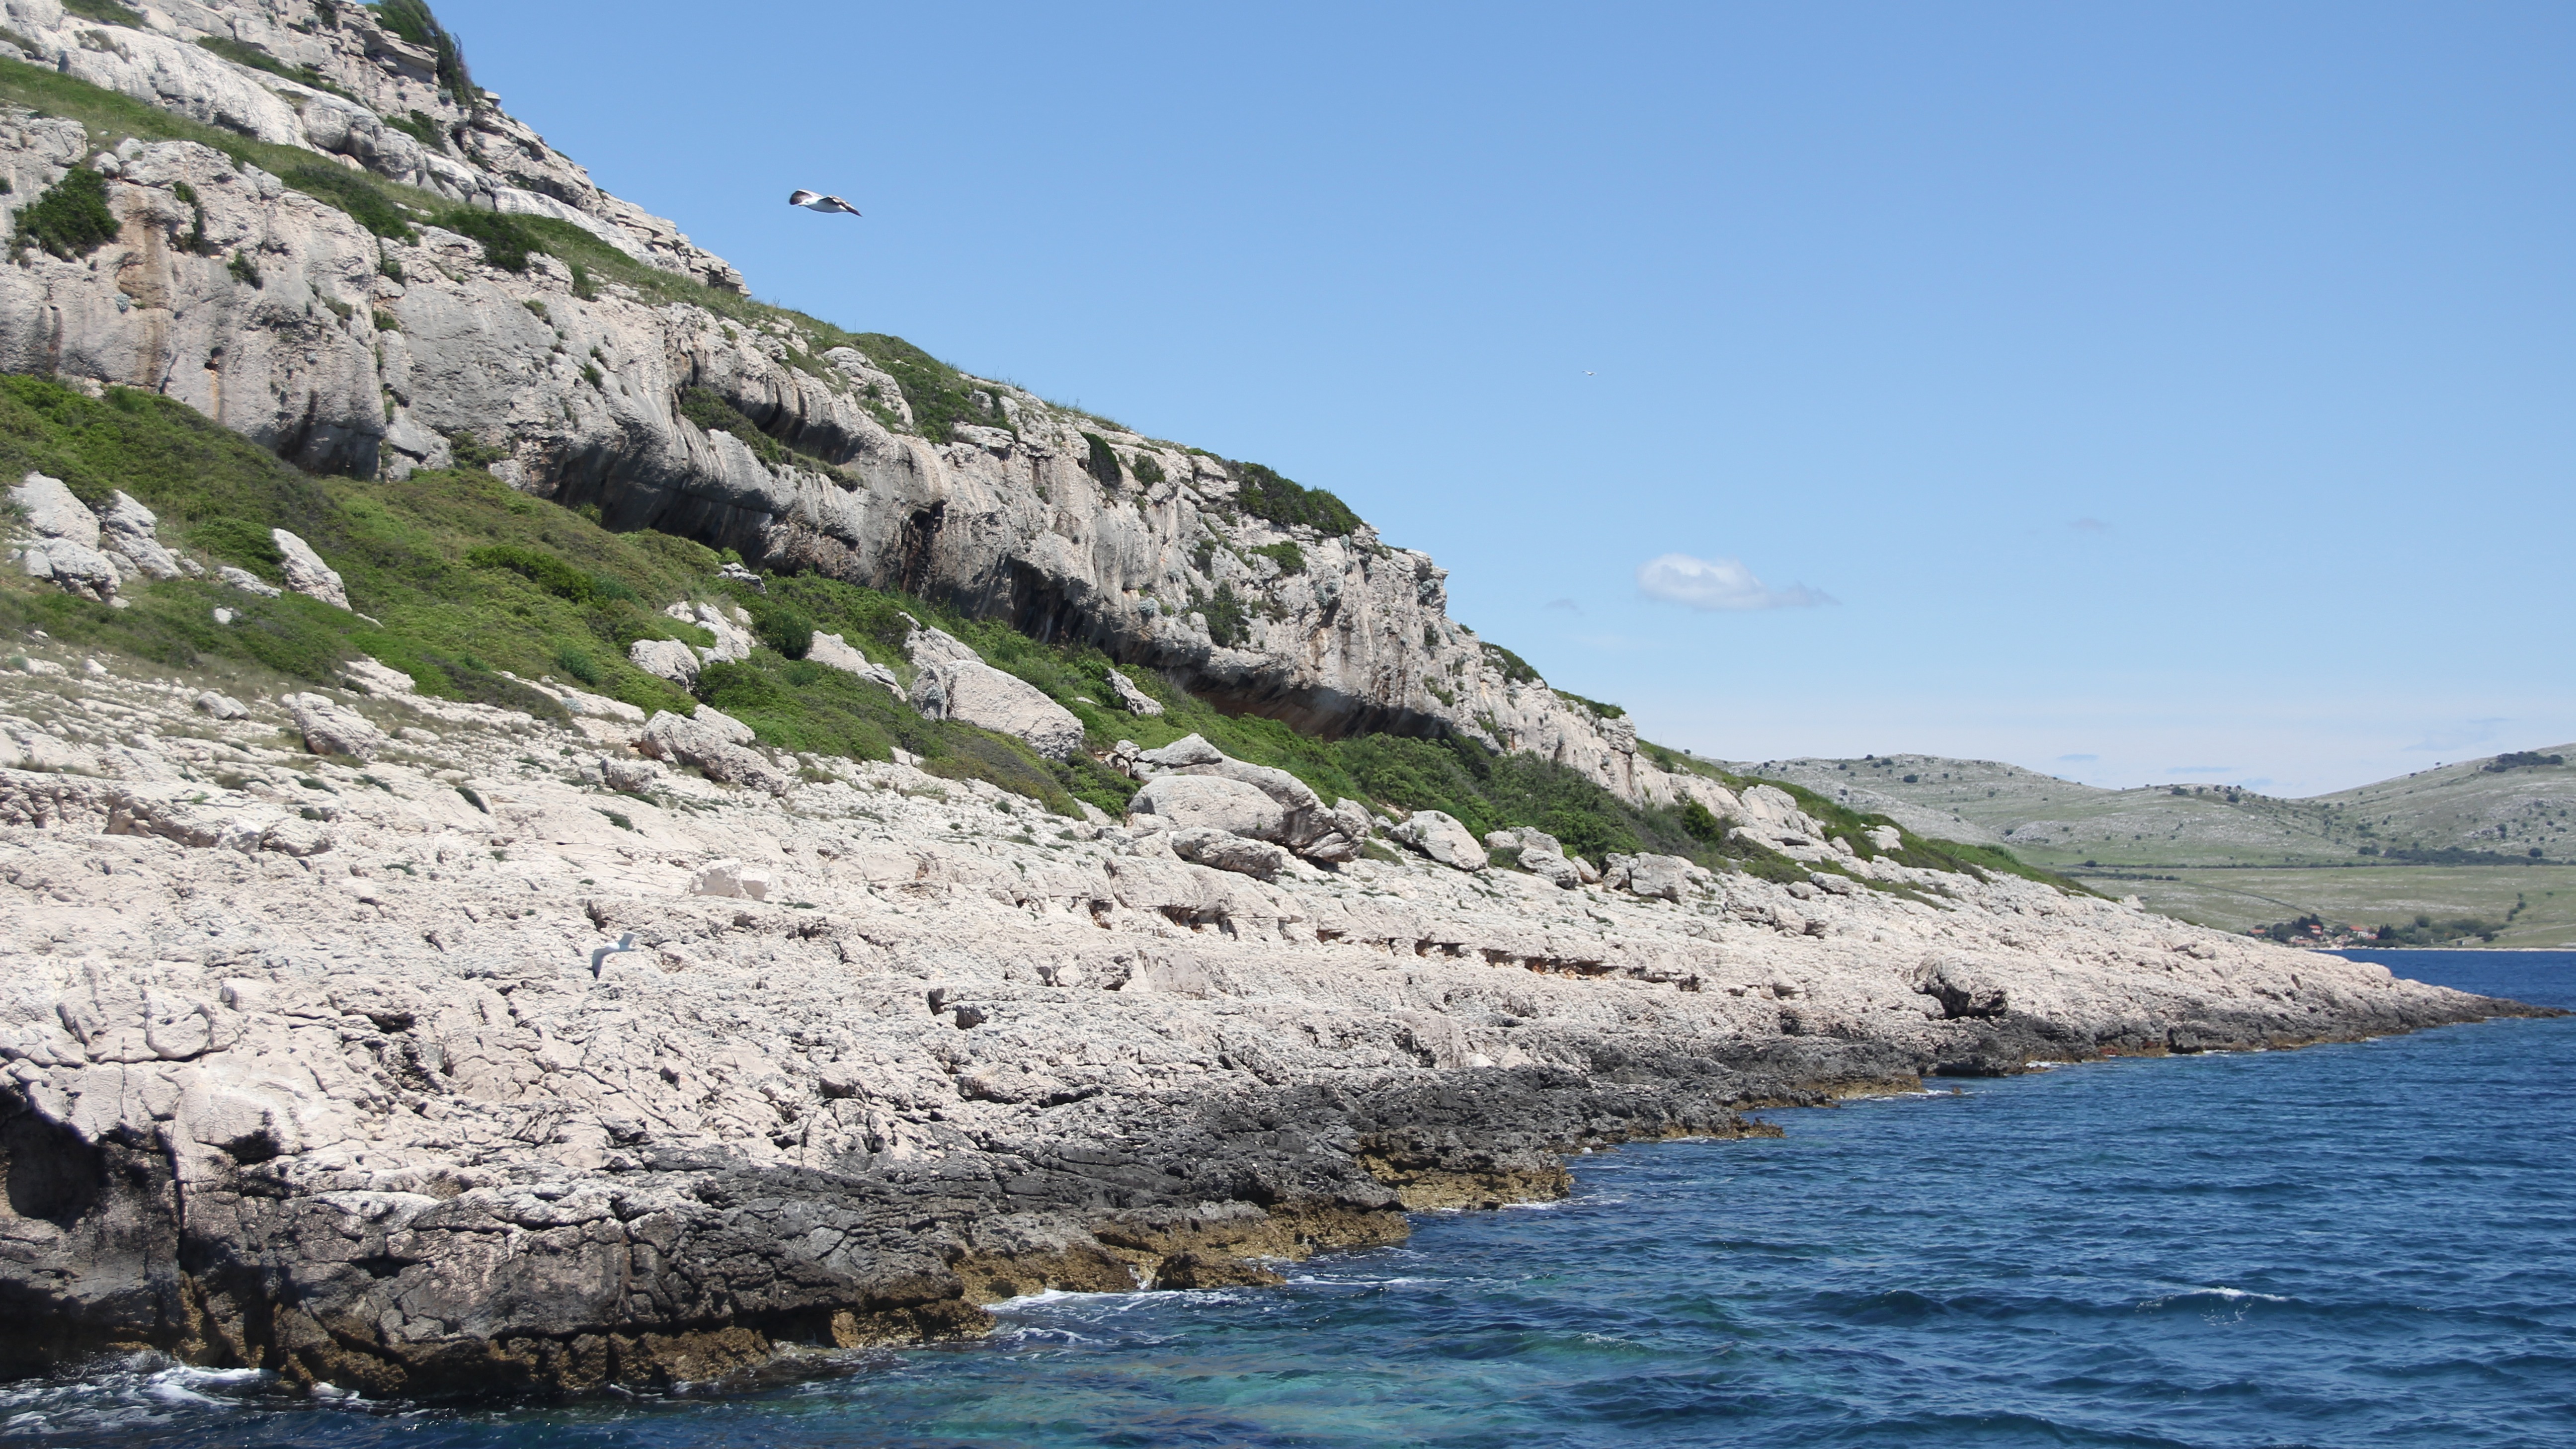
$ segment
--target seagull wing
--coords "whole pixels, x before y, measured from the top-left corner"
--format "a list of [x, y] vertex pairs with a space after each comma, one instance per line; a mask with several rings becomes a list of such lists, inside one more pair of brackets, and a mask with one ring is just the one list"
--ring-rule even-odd
[[823, 202], [827, 204], [830, 209], [856, 216], [861, 215], [858, 209], [836, 195], [822, 197]]
[[788, 200], [788, 205], [806, 207], [823, 198], [817, 193], [807, 190], [800, 189], [793, 191]]

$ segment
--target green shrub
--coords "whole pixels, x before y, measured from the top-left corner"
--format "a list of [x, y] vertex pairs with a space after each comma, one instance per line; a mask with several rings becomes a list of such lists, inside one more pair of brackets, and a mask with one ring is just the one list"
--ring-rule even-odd
[[1166, 481], [1166, 475], [1158, 460], [1150, 454], [1140, 452], [1135, 459], [1132, 469], [1134, 476], [1142, 483], [1149, 486], [1160, 485]]
[[459, 45], [439, 23], [425, 0], [384, 0], [370, 7], [387, 30], [409, 43], [433, 51], [439, 86], [468, 109], [479, 108], [480, 96], [472, 82]]
[[430, 149], [443, 153], [449, 149], [447, 135], [436, 119], [414, 108], [401, 116], [385, 116], [385, 123], [409, 135]]
[[280, 178], [288, 185], [343, 212], [377, 237], [410, 242], [417, 234], [410, 217], [371, 177], [348, 168], [324, 164], [301, 165]]
[[436, 219], [439, 226], [480, 243], [487, 266], [519, 274], [527, 271], [529, 253], [547, 251], [547, 247], [519, 216], [464, 206], [445, 212]]
[[1122, 481], [1122, 468], [1117, 454], [1110, 444], [1098, 434], [1085, 432], [1081, 435], [1086, 441], [1088, 450], [1084, 465], [1084, 470], [1105, 488], [1114, 490]]
[[1248, 636], [1248, 618], [1246, 608], [1228, 583], [1220, 583], [1202, 609], [1212, 642], [1222, 647], [1231, 647]]
[[582, 684], [595, 687], [603, 683], [605, 676], [599, 664], [589, 651], [577, 645], [567, 643], [557, 647], [556, 662], [563, 672]]
[[66, 261], [84, 256], [118, 235], [119, 224], [107, 204], [107, 178], [86, 166], [71, 166], [59, 182], [17, 213], [14, 248], [33, 244]]
[[1283, 575], [1304, 573], [1308, 564], [1300, 546], [1292, 541], [1283, 541], [1247, 550], [1248, 553], [1270, 558], [1277, 563]]
[[191, 531], [190, 542], [219, 560], [236, 565], [272, 583], [282, 583], [284, 579], [282, 556], [267, 528], [238, 517], [218, 517], [200, 524]]
[[134, 28], [145, 28], [147, 22], [138, 11], [115, 0], [63, 0], [63, 8], [69, 13], [93, 20]]
[[1362, 521], [1339, 498], [1325, 490], [1304, 488], [1262, 464], [1229, 461], [1229, 465], [1238, 483], [1236, 506], [1242, 512], [1284, 526], [1307, 525], [1330, 537], [1350, 534], [1358, 528]]
[[235, 279], [248, 286], [257, 289], [264, 287], [264, 280], [258, 267], [247, 248], [235, 250], [226, 268]]
[[496, 545], [474, 549], [466, 555], [466, 562], [473, 567], [506, 569], [519, 574], [554, 596], [579, 604], [592, 603], [599, 595], [598, 582], [590, 575], [547, 553], [523, 547]]
[[754, 636], [787, 660], [802, 660], [809, 652], [815, 630], [812, 618], [794, 605], [753, 593], [745, 605], [753, 620], [752, 628]]
[[[1614, 719], [1623, 717], [1626, 713], [1623, 707], [1590, 699], [1560, 689], [1553, 692], [1561, 699], [1589, 710], [1602, 719]], [[1508, 650], [1500, 650], [1498, 646], [1488, 646], [1516, 661], [1518, 656], [1511, 655]]]
[[1517, 654], [1499, 645], [1484, 643], [1482, 647], [1487, 664], [1498, 671], [1506, 681], [1513, 683], [1530, 683], [1540, 680], [1540, 674]]
[[1690, 799], [1681, 809], [1679, 822], [1684, 831], [1693, 838], [1707, 844], [1714, 844], [1722, 840], [1725, 834], [1724, 824], [1697, 799]]

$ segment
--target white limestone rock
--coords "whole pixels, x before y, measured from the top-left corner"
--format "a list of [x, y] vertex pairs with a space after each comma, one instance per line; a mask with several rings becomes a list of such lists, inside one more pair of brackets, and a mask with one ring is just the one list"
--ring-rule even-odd
[[1472, 833], [1454, 817], [1439, 811], [1421, 811], [1386, 831], [1387, 837], [1439, 863], [1464, 872], [1481, 872], [1488, 867], [1489, 857]]
[[1105, 672], [1106, 681], [1118, 704], [1132, 714], [1142, 717], [1156, 717], [1165, 713], [1165, 706], [1140, 689], [1118, 670], [1110, 669]]
[[1025, 740], [1042, 758], [1068, 759], [1082, 745], [1082, 721], [1033, 685], [977, 660], [953, 659], [933, 663], [918, 670], [909, 697], [913, 706], [930, 719], [954, 719]]
[[100, 543], [101, 527], [98, 517], [72, 493], [62, 481], [32, 470], [8, 492], [8, 501], [20, 511], [26, 529], [36, 538], [71, 542], [95, 550]]
[[813, 636], [806, 658], [813, 662], [844, 671], [876, 683], [900, 697], [905, 693], [902, 683], [892, 671], [867, 659], [865, 655], [838, 633], [817, 632]]
[[698, 653], [687, 644], [676, 640], [639, 640], [632, 641], [629, 647], [629, 660], [640, 670], [688, 688], [695, 687], [701, 668]]
[[123, 491], [112, 492], [109, 507], [101, 521], [106, 551], [130, 564], [135, 572], [155, 580], [182, 577], [190, 572], [189, 564], [157, 540], [157, 515]]
[[408, 696], [416, 693], [416, 683], [411, 676], [367, 656], [361, 656], [339, 666], [342, 680], [361, 693], [389, 697]]
[[1166, 839], [1171, 850], [1179, 859], [1225, 871], [1271, 881], [1296, 858], [1287, 850], [1275, 844], [1202, 827], [1190, 827], [1171, 832]]
[[746, 865], [738, 859], [728, 858], [711, 862], [699, 868], [692, 874], [689, 888], [692, 895], [766, 900], [772, 883], [768, 871]]
[[1149, 780], [1129, 802], [1130, 818], [1151, 817], [1157, 827], [1177, 830], [1206, 829], [1254, 840], [1276, 841], [1284, 831], [1287, 812], [1270, 796], [1249, 783], [1220, 776], [1168, 775]]
[[271, 537], [278, 550], [288, 588], [343, 610], [351, 609], [340, 575], [332, 569], [298, 536], [284, 529], [271, 529]]
[[239, 700], [214, 691], [205, 691], [196, 696], [193, 706], [196, 710], [218, 721], [228, 721], [246, 718], [251, 714], [249, 708]]
[[289, 711], [310, 752], [351, 756], [361, 760], [373, 760], [389, 742], [383, 731], [362, 715], [319, 693], [286, 694], [280, 701]]
[[746, 727], [701, 705], [701, 712], [714, 716], [712, 720], [689, 719], [664, 711], [653, 714], [635, 744], [640, 751], [665, 761], [696, 766], [710, 778], [783, 796], [795, 787], [796, 780], [775, 768], [765, 756], [737, 741], [736, 734]]
[[217, 568], [218, 579], [228, 585], [259, 597], [273, 598], [281, 596], [284, 590], [269, 584], [245, 570], [235, 566], [222, 565]]
[[667, 774], [666, 767], [654, 759], [611, 755], [603, 758], [600, 765], [603, 782], [609, 789], [625, 794], [644, 795], [657, 786]]

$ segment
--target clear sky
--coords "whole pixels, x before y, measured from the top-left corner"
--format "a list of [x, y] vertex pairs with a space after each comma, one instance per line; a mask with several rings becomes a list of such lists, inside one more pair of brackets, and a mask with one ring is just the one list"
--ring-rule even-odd
[[[2576, 12], [2567, 4], [1715, 5], [889, 6], [833, 0], [437, 0], [481, 82], [613, 190], [668, 217], [747, 272], [756, 293], [856, 329], [895, 332], [966, 369], [1337, 492], [1392, 540], [1449, 567], [1453, 613], [1572, 691], [1630, 706], [1648, 737], [1731, 759], [1918, 751], [2003, 759], [2100, 785], [2208, 779], [2308, 794], [2489, 752], [2576, 740]], [[786, 208], [795, 186], [848, 196], [863, 221]]]

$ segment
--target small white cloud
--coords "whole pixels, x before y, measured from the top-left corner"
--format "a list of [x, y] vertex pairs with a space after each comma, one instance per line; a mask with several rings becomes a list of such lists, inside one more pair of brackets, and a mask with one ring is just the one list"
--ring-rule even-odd
[[1682, 604], [1699, 610], [1757, 610], [1790, 607], [1810, 607], [1836, 603], [1830, 596], [1799, 584], [1776, 590], [1768, 587], [1739, 561], [1732, 559], [1708, 560], [1671, 552], [1640, 565], [1636, 574], [1639, 591], [1649, 598]]

